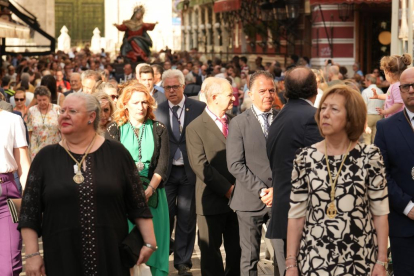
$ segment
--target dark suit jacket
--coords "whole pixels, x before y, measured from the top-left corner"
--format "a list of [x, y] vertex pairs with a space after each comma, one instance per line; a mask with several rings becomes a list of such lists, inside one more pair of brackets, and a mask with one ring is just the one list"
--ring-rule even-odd
[[159, 105], [164, 102], [168, 100], [167, 99], [164, 93], [163, 93], [159, 91], [154, 88], [153, 94], [152, 96], [156, 101], [158, 105]]
[[184, 94], [189, 97], [190, 96], [194, 96], [198, 95], [201, 89], [201, 86], [194, 83], [192, 83], [187, 85], [186, 85], [184, 90]]
[[[200, 215], [216, 215], [230, 212], [229, 201], [225, 195], [231, 187], [235, 183], [235, 179], [231, 173], [227, 170], [226, 151], [226, 139], [211, 117], [205, 111], [188, 126], [186, 131], [187, 141], [187, 147], [190, 164], [197, 177], [196, 186], [196, 213]], [[229, 119], [232, 116], [227, 115]]]
[[193, 171], [190, 166], [188, 159], [186, 144], [186, 127], [196, 118], [204, 111], [206, 104], [195, 100], [186, 98], [185, 107], [185, 114], [183, 131], [179, 141], [177, 141], [172, 131], [172, 127], [170, 121], [170, 115], [168, 101], [161, 103], [158, 107], [155, 112], [156, 119], [165, 125], [168, 130], [169, 136], [169, 144], [170, 148], [169, 163], [167, 174], [167, 180], [169, 176], [171, 171], [174, 154], [179, 146], [183, 156], [185, 169], [187, 178], [190, 183], [195, 183], [196, 177]]
[[[168, 132], [166, 129], [165, 125], [155, 120], [153, 123], [154, 151], [150, 163], [148, 174], [150, 181], [154, 173], [158, 174], [163, 178], [158, 187], [162, 189], [167, 178], [167, 174], [169, 158], [169, 151]], [[111, 122], [113, 123], [109, 124], [104, 135], [106, 139], [112, 139], [120, 142], [120, 131], [119, 127], [115, 122]]]
[[196, 74], [191, 71], [191, 72], [195, 79], [195, 84], [201, 86], [203, 81], [201, 76], [197, 74]]
[[273, 179], [273, 198], [272, 215], [266, 237], [274, 239], [286, 239], [287, 233], [288, 212], [290, 208], [291, 178], [293, 167], [293, 162], [296, 152], [299, 148], [306, 147], [322, 140], [317, 124], [314, 118], [316, 108], [305, 101], [300, 99], [291, 99], [282, 109], [269, 129], [269, 137], [267, 143], [267, 153], [272, 171]]
[[389, 221], [390, 236], [401, 237], [410, 237], [414, 236], [414, 221], [408, 218], [403, 212], [410, 200], [414, 202], [414, 181], [412, 175], [414, 172], [414, 134], [412, 129], [406, 119], [402, 111], [388, 118], [377, 122], [377, 133], [375, 139], [375, 143], [381, 150], [386, 168], [386, 173], [388, 188], [390, 208]]
[[[236, 179], [236, 185], [231, 200], [230, 206], [233, 210], [242, 211], [258, 211], [263, 209], [265, 205], [261, 200], [259, 196], [261, 189], [272, 187], [272, 174], [266, 151], [266, 139], [263, 133], [260, 123], [253, 113], [251, 109], [249, 109], [232, 119], [229, 128], [229, 133], [227, 139], [227, 165], [230, 172]], [[273, 109], [273, 115], [276, 116], [277, 111]]]

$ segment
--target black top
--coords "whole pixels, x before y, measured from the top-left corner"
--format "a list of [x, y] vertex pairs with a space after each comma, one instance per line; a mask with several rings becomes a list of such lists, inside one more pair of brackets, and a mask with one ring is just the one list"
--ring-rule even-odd
[[[168, 132], [163, 124], [157, 121], [153, 121], [154, 150], [150, 163], [148, 173], [148, 177], [150, 181], [154, 173], [158, 174], [163, 178], [158, 187], [159, 188], [164, 188], [164, 182], [166, 181], [169, 161], [169, 143]], [[109, 125], [105, 134], [106, 138], [113, 139], [120, 142], [120, 133], [119, 126], [114, 122]]]
[[[145, 196], [134, 161], [128, 151], [119, 143], [115, 141], [105, 140], [98, 150], [88, 155], [86, 159], [86, 171], [82, 170], [85, 181], [81, 184], [76, 184], [73, 180], [75, 163], [70, 157], [63, 147], [58, 144], [47, 146], [38, 153], [32, 163], [29, 173], [28, 180], [23, 197], [19, 228], [31, 228], [43, 237], [44, 257], [46, 272], [48, 276], [61, 275], [129, 275], [129, 269], [122, 267], [119, 252], [119, 246], [128, 233], [127, 217], [132, 221], [137, 218], [152, 218], [151, 213], [145, 201]], [[79, 162], [83, 155], [71, 153]]]

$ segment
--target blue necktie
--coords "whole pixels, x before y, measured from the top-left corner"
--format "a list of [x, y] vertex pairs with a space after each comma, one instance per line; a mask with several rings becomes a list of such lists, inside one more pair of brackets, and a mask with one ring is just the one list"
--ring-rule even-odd
[[[173, 107], [172, 106], [173, 119], [172, 117], [173, 125], [173, 129], [172, 127], [173, 133], [177, 141], [181, 140], [180, 139], [181, 134], [180, 131], [180, 125], [177, 118], [178, 118], [178, 116], [177, 112], [180, 107], [178, 105]], [[177, 160], [181, 158], [181, 151], [178, 147], [174, 155], [174, 160]]]
[[268, 133], [270, 125], [269, 126], [268, 117], [272, 114], [268, 113], [262, 113], [261, 116], [263, 117], [264, 125], [264, 135], [267, 140], [268, 137]]

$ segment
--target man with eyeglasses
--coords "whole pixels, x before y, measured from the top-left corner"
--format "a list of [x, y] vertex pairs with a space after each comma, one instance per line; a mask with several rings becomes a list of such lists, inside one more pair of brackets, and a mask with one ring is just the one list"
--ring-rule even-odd
[[196, 224], [195, 201], [195, 188], [196, 176], [190, 166], [187, 153], [185, 131], [187, 126], [204, 111], [206, 104], [195, 100], [184, 97], [185, 82], [183, 73], [179, 70], [171, 69], [164, 72], [162, 76], [162, 80], [167, 100], [159, 105], [155, 112], [156, 118], [168, 128], [169, 134], [170, 151], [169, 166], [167, 174], [168, 178], [165, 184], [170, 215], [170, 230], [172, 234], [174, 227], [174, 221], [176, 217], [175, 240], [174, 245], [171, 244], [170, 252], [174, 251], [174, 265], [177, 270], [179, 275], [193, 275], [190, 271], [192, 265], [191, 258], [194, 248]]
[[375, 138], [375, 144], [380, 148], [383, 158], [386, 170], [390, 208], [389, 221], [389, 233], [394, 273], [395, 276], [414, 276], [414, 265], [413, 261], [414, 251], [414, 68], [408, 68], [401, 74], [399, 87], [402, 100], [403, 100], [405, 107], [402, 111], [386, 119], [378, 121], [377, 126], [377, 134]]
[[82, 92], [82, 90], [81, 75], [78, 73], [72, 73], [70, 78], [70, 82], [71, 90], [68, 91], [64, 93], [65, 98], [68, 94], [74, 93]]

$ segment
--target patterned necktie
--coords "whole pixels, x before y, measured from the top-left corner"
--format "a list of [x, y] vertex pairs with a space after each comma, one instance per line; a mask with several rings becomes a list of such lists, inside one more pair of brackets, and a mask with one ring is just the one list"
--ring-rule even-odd
[[225, 137], [226, 138], [227, 138], [228, 132], [228, 124], [227, 117], [223, 118], [218, 119], [221, 121], [222, 125], [222, 132]]
[[[180, 107], [178, 105], [173, 107], [172, 106], [173, 119], [172, 117], [173, 127], [172, 126], [173, 133], [177, 141], [181, 140], [180, 139], [181, 134], [180, 131], [180, 125], [178, 121], [178, 116], [177, 112]], [[176, 160], [180, 159], [181, 155], [181, 151], [178, 147], [174, 155], [174, 160]]]
[[261, 116], [263, 117], [264, 125], [263, 123], [264, 127], [264, 130], [263, 128], [264, 135], [267, 140], [268, 136], [268, 133], [270, 125], [269, 126], [268, 117], [272, 114], [268, 113], [262, 113]]

